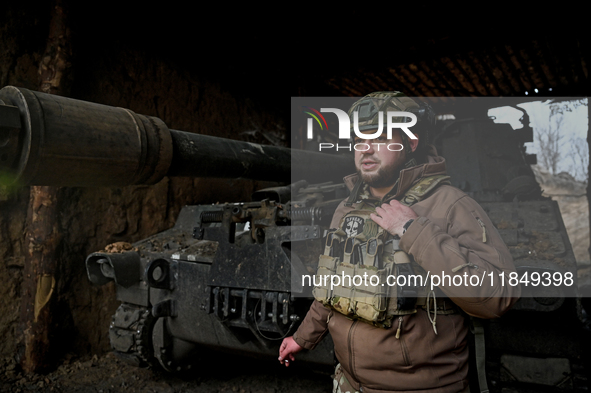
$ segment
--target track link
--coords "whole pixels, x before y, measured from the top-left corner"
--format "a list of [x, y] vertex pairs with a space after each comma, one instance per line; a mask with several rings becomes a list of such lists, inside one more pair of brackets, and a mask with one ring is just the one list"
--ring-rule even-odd
[[155, 366], [158, 362], [154, 357], [154, 352], [152, 342], [152, 333], [156, 319], [151, 313], [148, 308], [131, 304], [122, 303], [113, 316], [109, 331], [109, 335], [111, 346], [116, 355], [131, 364], [142, 367]]

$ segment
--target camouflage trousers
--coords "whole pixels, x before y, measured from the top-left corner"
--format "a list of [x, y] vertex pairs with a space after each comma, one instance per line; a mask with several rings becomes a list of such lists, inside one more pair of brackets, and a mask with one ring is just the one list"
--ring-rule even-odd
[[341, 368], [340, 362], [335, 369], [335, 373], [333, 377], [333, 393], [359, 393], [359, 391], [355, 390], [345, 376]]
[[[345, 376], [341, 368], [340, 362], [335, 369], [335, 373], [333, 377], [333, 393], [360, 393], [359, 391], [355, 390]], [[467, 387], [459, 393], [470, 393], [469, 387]]]

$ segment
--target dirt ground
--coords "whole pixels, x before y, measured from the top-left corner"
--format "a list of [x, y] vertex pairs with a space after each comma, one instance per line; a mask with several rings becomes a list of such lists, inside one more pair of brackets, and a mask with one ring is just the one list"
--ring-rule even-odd
[[212, 393], [216, 392], [263, 393], [305, 392], [316, 393], [331, 391], [332, 385], [329, 368], [319, 368], [296, 362], [288, 368], [281, 366], [278, 362], [245, 358], [226, 354], [210, 353], [197, 361], [189, 373], [174, 375], [158, 370], [139, 368], [123, 362], [110, 353], [100, 357], [96, 355], [89, 359], [71, 357], [55, 370], [46, 374], [23, 374], [13, 359], [4, 359], [0, 361], [0, 391], [13, 393], [36, 392], [75, 392], [80, 393], [151, 392], [166, 393], [195, 392]]

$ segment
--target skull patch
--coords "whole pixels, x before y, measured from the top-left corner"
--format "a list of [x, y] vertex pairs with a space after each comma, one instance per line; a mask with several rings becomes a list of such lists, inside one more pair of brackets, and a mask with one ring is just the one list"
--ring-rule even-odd
[[351, 217], [346, 217], [343, 225], [343, 229], [347, 235], [347, 237], [353, 237], [358, 235], [363, 232], [364, 222], [363, 217], [349, 216]]

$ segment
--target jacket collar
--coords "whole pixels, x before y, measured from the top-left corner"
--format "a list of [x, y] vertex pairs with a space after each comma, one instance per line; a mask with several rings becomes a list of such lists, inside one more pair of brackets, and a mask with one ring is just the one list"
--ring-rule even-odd
[[[428, 176], [446, 174], [446, 168], [445, 159], [437, 154], [436, 148], [430, 144], [428, 154], [428, 162], [409, 168], [403, 169], [400, 173], [399, 179], [394, 186], [392, 190], [387, 193], [383, 199], [384, 201], [392, 199], [398, 199], [404, 195], [407, 190], [419, 180]], [[343, 179], [347, 188], [352, 191], [358, 179], [358, 175], [356, 173], [347, 176]]]

